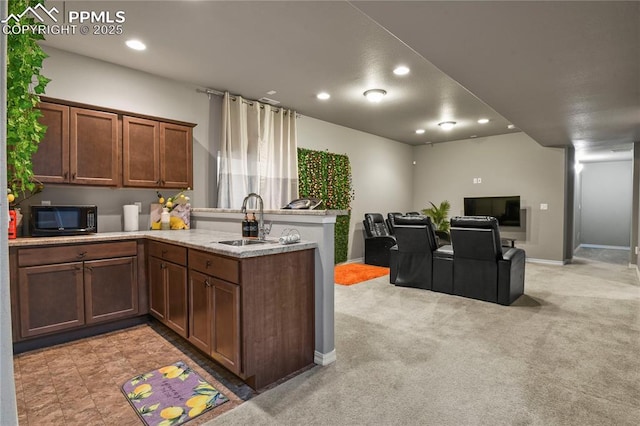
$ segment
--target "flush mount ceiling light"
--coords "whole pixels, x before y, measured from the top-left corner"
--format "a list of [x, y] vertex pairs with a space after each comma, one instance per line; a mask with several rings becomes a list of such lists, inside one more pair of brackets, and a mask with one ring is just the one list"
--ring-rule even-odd
[[362, 94], [367, 98], [367, 100], [373, 103], [377, 103], [381, 101], [382, 99], [387, 93], [385, 90], [381, 89], [371, 89], [366, 91]]
[[456, 122], [454, 121], [444, 121], [446, 122], [441, 122], [437, 124], [444, 130], [451, 130], [456, 124]]
[[513, 124], [509, 124], [507, 127], [509, 129], [515, 129], [515, 126]]
[[133, 39], [131, 40], [127, 40], [125, 43], [128, 47], [132, 49], [141, 51], [146, 49], [146, 45], [142, 42], [138, 40]]
[[325, 92], [321, 92], [316, 95], [317, 99], [324, 100], [326, 100], [330, 98], [330, 94]]
[[490, 120], [486, 118], [482, 118], [476, 121], [480, 124], [487, 124]]
[[404, 66], [397, 66], [393, 71], [394, 74], [400, 76], [407, 75], [410, 71], [410, 69], [408, 67]]
[[424, 134], [425, 132], [425, 130], [423, 129], [418, 129], [414, 132], [417, 134]]

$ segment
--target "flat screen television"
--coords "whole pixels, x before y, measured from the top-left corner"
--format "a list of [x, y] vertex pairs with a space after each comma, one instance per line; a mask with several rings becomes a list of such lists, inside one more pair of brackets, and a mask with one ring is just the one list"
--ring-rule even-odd
[[464, 216], [491, 216], [496, 217], [500, 226], [508, 226], [517, 227], [521, 226], [520, 219], [520, 196], [499, 196], [495, 197], [464, 197]]

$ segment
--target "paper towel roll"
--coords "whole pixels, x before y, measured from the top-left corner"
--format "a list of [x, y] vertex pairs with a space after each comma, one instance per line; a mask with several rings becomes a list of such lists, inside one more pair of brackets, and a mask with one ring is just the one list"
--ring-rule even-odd
[[124, 231], [139, 231], [139, 220], [138, 205], [123, 205], [124, 217]]

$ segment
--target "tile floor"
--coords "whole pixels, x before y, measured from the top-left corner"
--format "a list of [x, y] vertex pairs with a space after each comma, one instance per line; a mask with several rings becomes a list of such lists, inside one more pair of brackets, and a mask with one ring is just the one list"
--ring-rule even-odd
[[125, 381], [136, 375], [182, 360], [229, 398], [228, 402], [188, 422], [189, 426], [199, 425], [237, 406], [253, 396], [251, 389], [240, 381], [194, 350], [178, 336], [163, 326], [153, 322], [44, 349], [17, 354], [14, 358], [14, 372], [20, 425], [45, 425], [86, 426], [101, 425], [138, 426], [143, 424], [122, 394], [120, 387]]

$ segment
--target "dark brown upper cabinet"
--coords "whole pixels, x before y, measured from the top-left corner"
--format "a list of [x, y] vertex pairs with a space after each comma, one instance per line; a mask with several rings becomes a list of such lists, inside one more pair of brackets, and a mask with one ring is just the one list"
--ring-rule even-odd
[[86, 185], [184, 189], [193, 186], [192, 144], [194, 124], [165, 119], [49, 98], [42, 97], [39, 106], [43, 113], [41, 123], [47, 126], [46, 134], [33, 158], [35, 178], [44, 183], [65, 183]]
[[192, 161], [192, 128], [188, 126], [133, 117], [123, 116], [123, 186], [174, 188], [182, 189], [193, 186]]

